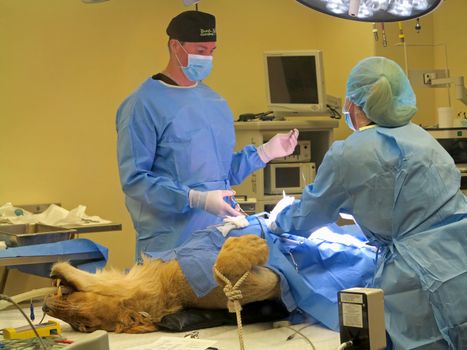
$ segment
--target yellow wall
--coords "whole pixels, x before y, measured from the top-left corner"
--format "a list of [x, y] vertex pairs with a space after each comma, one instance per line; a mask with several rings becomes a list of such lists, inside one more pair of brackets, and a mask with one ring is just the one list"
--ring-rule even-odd
[[[420, 23], [422, 28], [419, 33], [415, 29], [416, 20], [404, 21], [401, 28], [405, 37], [403, 45], [399, 37], [400, 32], [398, 23], [386, 23], [384, 26], [387, 39], [387, 47], [383, 46], [381, 24], [377, 25], [380, 39], [375, 46], [375, 51], [377, 55], [388, 57], [399, 63], [403, 69], [407, 72], [418, 70], [434, 68], [433, 41], [433, 20], [432, 15], [428, 15], [420, 19]], [[413, 84], [414, 91], [417, 98], [417, 105], [418, 109], [413, 121], [424, 126], [434, 125], [435, 121], [435, 90], [418, 86]]]
[[[165, 28], [171, 18], [186, 8], [181, 0], [112, 0], [103, 4], [87, 5], [78, 0], [0, 0], [0, 202], [27, 203], [60, 202], [67, 210], [84, 203], [89, 215], [98, 215], [123, 224], [124, 231], [85, 235], [110, 248], [110, 264], [119, 268], [132, 265], [134, 250], [134, 235], [119, 183], [116, 159], [115, 111], [122, 100], [146, 78], [164, 68], [168, 58]], [[327, 90], [329, 94], [344, 97], [346, 75], [358, 60], [374, 53], [371, 25], [334, 18], [315, 12], [291, 0], [202, 0], [199, 9], [216, 14], [218, 22], [218, 47], [214, 59], [214, 69], [207, 82], [227, 99], [235, 114], [266, 111], [263, 59], [262, 52], [268, 50], [323, 49]], [[13, 273], [5, 291], [10, 294], [34, 288], [44, 282], [30, 276]], [[343, 138], [350, 134], [342, 121], [335, 137]]]
[[[451, 76], [464, 76], [465, 82], [467, 86], [467, 47], [466, 43], [467, 33], [467, 27], [465, 24], [467, 12], [467, 1], [463, 0], [446, 0], [440, 8], [434, 14], [434, 42], [438, 44], [446, 44], [448, 66]], [[437, 89], [436, 94], [436, 103], [437, 107], [447, 106], [449, 105], [447, 89]], [[451, 104], [454, 109], [455, 115], [460, 112], [467, 112], [467, 106], [455, 99], [455, 91], [453, 87], [450, 89], [451, 97]], [[435, 61], [437, 66], [445, 66], [445, 55], [438, 51], [435, 56]]]
[[[403, 46], [398, 45], [399, 41], [399, 29], [397, 23], [385, 24], [388, 38], [388, 47], [383, 47], [381, 41], [376, 44], [375, 49], [376, 54], [392, 58], [404, 67], [407, 63], [408, 70], [441, 69], [449, 68], [451, 76], [464, 75], [467, 85], [467, 46], [464, 41], [467, 36], [467, 28], [464, 24], [467, 11], [467, 2], [462, 0], [446, 0], [435, 12], [421, 18], [422, 30], [418, 35], [414, 29], [415, 20], [408, 21], [403, 23], [407, 46], [405, 56]], [[418, 112], [414, 118], [414, 122], [428, 126], [433, 126], [437, 124], [437, 108], [450, 105], [454, 106], [455, 116], [459, 112], [467, 112], [467, 106], [455, 99], [455, 92], [454, 87], [433, 89], [420, 87], [414, 84], [414, 90], [417, 96]], [[451, 98], [449, 102], [449, 92]]]

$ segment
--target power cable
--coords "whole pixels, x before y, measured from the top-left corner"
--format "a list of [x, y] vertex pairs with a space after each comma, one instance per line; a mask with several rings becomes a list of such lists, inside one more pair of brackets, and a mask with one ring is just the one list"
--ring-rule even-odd
[[0, 300], [4, 300], [9, 302], [15, 306], [18, 309], [29, 324], [34, 332], [43, 350], [48, 350], [42, 339], [38, 333], [35, 327], [27, 316], [21, 308], [16, 302], [6, 295], [2, 294], [0, 294]]

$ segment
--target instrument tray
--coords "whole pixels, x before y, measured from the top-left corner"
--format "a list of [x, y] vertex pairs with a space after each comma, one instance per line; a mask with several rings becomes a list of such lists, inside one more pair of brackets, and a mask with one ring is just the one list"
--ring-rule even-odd
[[74, 234], [76, 233], [76, 230], [42, 224], [13, 224], [11, 225], [0, 225], [0, 241], [5, 241], [6, 247], [11, 247], [41, 244], [50, 243], [72, 239]]

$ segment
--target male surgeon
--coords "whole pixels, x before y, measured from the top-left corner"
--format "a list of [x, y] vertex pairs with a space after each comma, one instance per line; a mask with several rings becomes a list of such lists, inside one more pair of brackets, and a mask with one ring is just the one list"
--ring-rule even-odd
[[256, 170], [264, 167], [271, 159], [292, 154], [297, 142], [298, 130], [292, 130], [286, 134], [278, 134], [260, 147], [249, 145], [234, 154], [235, 139], [232, 113], [224, 99], [202, 82], [211, 72], [217, 36], [214, 16], [200, 11], [186, 11], [171, 19], [166, 31], [169, 37], [168, 45], [170, 56], [168, 64], [163, 71], [149, 78], [123, 102], [117, 112], [118, 160], [121, 183], [126, 199], [126, 204], [137, 232], [136, 256], [149, 251], [162, 251], [175, 248], [188, 239], [192, 232], [220, 222], [224, 216], [240, 216], [239, 207], [232, 201], [234, 193], [230, 186], [241, 183], [246, 177]]

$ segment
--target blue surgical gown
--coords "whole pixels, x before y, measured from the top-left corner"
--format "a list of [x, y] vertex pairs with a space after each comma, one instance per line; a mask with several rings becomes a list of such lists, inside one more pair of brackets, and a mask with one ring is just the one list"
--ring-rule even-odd
[[395, 349], [467, 349], [467, 199], [460, 189], [460, 174], [448, 153], [425, 130], [414, 124], [410, 124], [395, 128], [375, 127], [356, 132], [343, 141], [335, 142], [324, 158], [314, 182], [305, 188], [300, 200], [283, 210], [277, 217], [278, 232], [290, 232], [305, 234], [313, 229], [336, 220], [340, 211], [352, 214], [371, 243], [380, 248], [373, 286], [384, 290], [386, 327]]
[[160, 81], [149, 78], [131, 95], [122, 104], [117, 112], [118, 150], [118, 159], [121, 183], [125, 196], [126, 205], [130, 213], [137, 235], [136, 253], [138, 257], [141, 251], [162, 251], [176, 247], [186, 240], [194, 231], [219, 222], [221, 219], [200, 209], [189, 208], [188, 193], [190, 189], [202, 191], [228, 189], [241, 182], [252, 172], [265, 166], [253, 145], [246, 146], [241, 152], [233, 153], [235, 142], [232, 114], [225, 100], [203, 83], [198, 83], [192, 87], [171, 86]]

